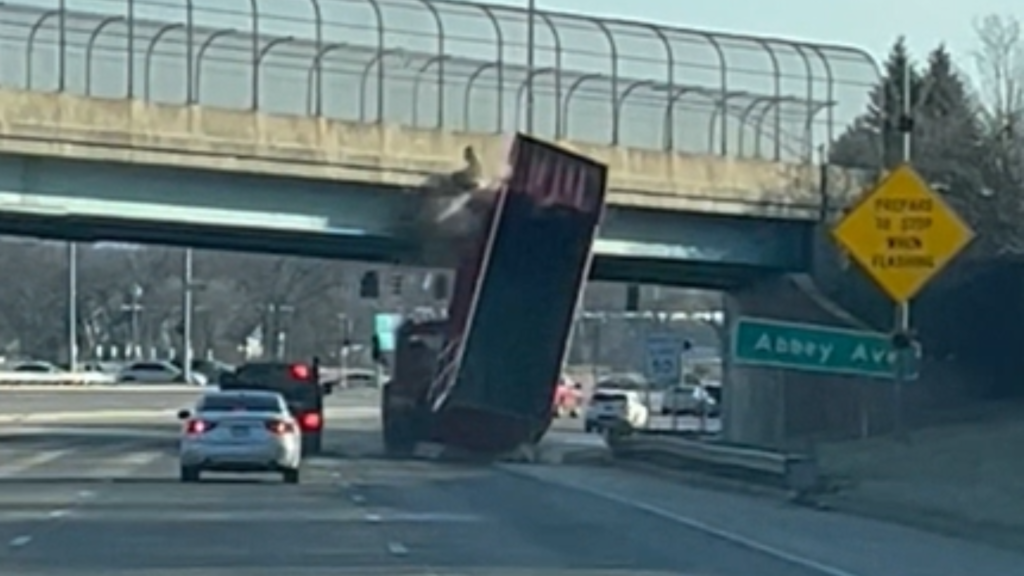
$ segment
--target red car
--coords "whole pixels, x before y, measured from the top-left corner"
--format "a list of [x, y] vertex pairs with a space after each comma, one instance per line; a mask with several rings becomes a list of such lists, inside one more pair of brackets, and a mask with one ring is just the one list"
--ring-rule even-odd
[[562, 376], [559, 381], [556, 387], [553, 405], [553, 411], [556, 417], [570, 417], [574, 418], [578, 417], [582, 408], [582, 386], [578, 383], [573, 381], [567, 377]]

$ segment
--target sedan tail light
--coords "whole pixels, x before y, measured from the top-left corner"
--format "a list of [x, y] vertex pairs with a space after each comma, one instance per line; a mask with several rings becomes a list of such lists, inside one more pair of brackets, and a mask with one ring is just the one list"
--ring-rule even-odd
[[306, 412], [300, 418], [300, 425], [303, 430], [311, 431], [320, 429], [322, 425], [322, 419], [319, 413], [315, 412]]
[[289, 422], [278, 420], [270, 420], [265, 423], [267, 430], [274, 434], [281, 435], [289, 434], [295, 432], [295, 426]]
[[209, 431], [215, 427], [215, 424], [207, 421], [196, 419], [187, 421], [185, 433], [189, 435], [200, 435]]

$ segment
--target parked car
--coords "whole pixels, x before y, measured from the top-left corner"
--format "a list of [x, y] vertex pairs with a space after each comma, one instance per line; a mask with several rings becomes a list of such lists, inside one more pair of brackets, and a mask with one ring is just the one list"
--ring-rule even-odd
[[[122, 383], [181, 383], [186, 381], [184, 372], [172, 363], [168, 361], [137, 361], [126, 364], [117, 375], [117, 382]], [[198, 386], [205, 386], [208, 381], [204, 374], [193, 372], [189, 383]]]

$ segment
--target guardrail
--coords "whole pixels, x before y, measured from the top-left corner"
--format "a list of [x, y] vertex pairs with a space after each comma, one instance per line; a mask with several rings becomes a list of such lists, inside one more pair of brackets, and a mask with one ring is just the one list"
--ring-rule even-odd
[[84, 386], [91, 385], [112, 384], [116, 383], [116, 376], [99, 372], [57, 372], [53, 373], [6, 371], [0, 371], [0, 386], [37, 385], [62, 386]]
[[630, 434], [612, 434], [608, 436], [608, 444], [615, 458], [638, 460], [670, 468], [699, 470], [790, 490], [792, 499], [803, 500], [819, 492], [823, 486], [816, 459], [809, 455], [784, 452], [746, 446], [731, 445], [712, 440], [702, 440], [667, 434], [635, 432]]

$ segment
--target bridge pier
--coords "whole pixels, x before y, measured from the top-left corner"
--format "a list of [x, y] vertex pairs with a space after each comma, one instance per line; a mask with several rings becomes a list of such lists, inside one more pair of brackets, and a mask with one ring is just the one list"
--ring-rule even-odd
[[[736, 364], [729, 354], [725, 354], [723, 434], [729, 442], [773, 448], [805, 449], [814, 437], [854, 437], [861, 431], [865, 410], [884, 402], [886, 387], [882, 382], [861, 377], [805, 372], [766, 367], [741, 366]], [[770, 277], [727, 293], [725, 311], [730, 335], [737, 319], [742, 315], [782, 321], [833, 326], [841, 328], [859, 328], [851, 317], [820, 293], [808, 275], [789, 274]]]

